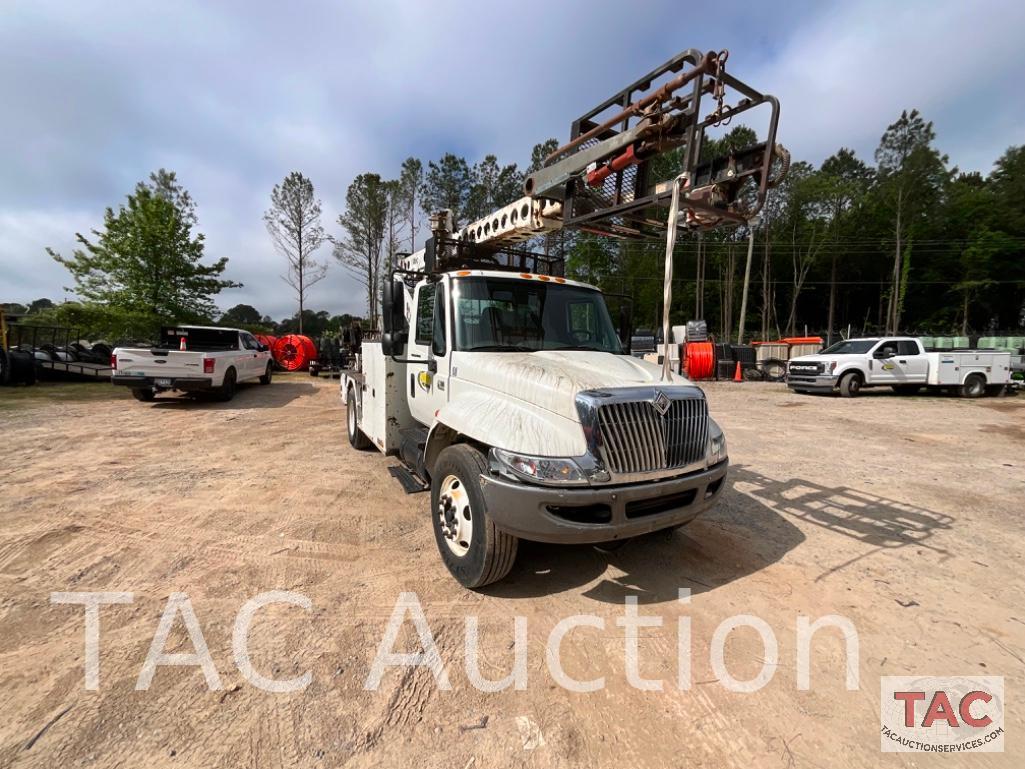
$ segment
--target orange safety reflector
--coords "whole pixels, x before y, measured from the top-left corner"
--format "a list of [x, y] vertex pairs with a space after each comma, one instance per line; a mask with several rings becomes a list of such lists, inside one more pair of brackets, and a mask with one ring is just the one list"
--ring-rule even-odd
[[565, 279], [560, 277], [553, 278], [558, 283], [563, 284], [567, 281]]
[[456, 272], [457, 276], [467, 276], [471, 274], [471, 271], [467, 270], [462, 270], [464, 271], [460, 271]]
[[547, 276], [543, 275], [538, 275], [538, 279], [542, 281], [549, 281], [551, 278]]
[[533, 277], [533, 275], [528, 273], [521, 273], [520, 276], [521, 278], [525, 278], [529, 279]]

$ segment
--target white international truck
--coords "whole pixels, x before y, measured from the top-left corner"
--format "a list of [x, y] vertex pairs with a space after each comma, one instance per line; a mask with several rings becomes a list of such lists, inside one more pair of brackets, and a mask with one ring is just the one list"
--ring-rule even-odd
[[959, 350], [927, 351], [919, 339], [910, 337], [873, 337], [843, 340], [817, 354], [793, 358], [788, 362], [787, 387], [799, 393], [838, 391], [844, 397], [855, 397], [866, 387], [890, 387], [899, 394], [913, 394], [925, 388], [958, 392], [963, 397], [973, 398], [1001, 392], [1011, 381], [1012, 366], [1010, 353], [990, 350]]
[[[725, 74], [725, 54], [686, 51], [573, 123], [570, 142], [553, 153], [543, 168], [526, 178], [523, 198], [459, 229], [448, 211], [435, 214], [426, 248], [403, 258], [384, 283], [381, 333], [365, 338], [353, 366], [343, 372], [340, 385], [351, 446], [397, 456], [403, 465], [390, 469], [408, 491], [429, 490], [432, 527], [443, 562], [462, 586], [477, 588], [502, 579], [512, 567], [519, 539], [559, 543], [609, 543], [687, 523], [715, 502], [723, 491], [728, 466], [726, 440], [699, 388], [668, 369], [630, 356], [630, 310], [618, 312], [618, 325], [598, 288], [565, 277], [561, 258], [516, 247], [553, 230], [573, 228], [617, 238], [667, 236], [669, 254], [676, 232], [741, 223], [761, 204], [786, 151], [774, 143], [779, 103]], [[762, 104], [771, 106], [768, 141], [703, 163], [697, 155], [705, 127]], [[680, 164], [669, 183], [651, 177], [649, 159], [676, 149]], [[728, 87], [741, 95], [734, 108], [724, 102]], [[667, 263], [666, 304], [671, 304], [671, 258]], [[701, 97], [712, 94], [713, 110], [701, 110]]]
[[269, 350], [250, 333], [240, 329], [181, 325], [162, 329], [157, 343], [151, 347], [117, 347], [111, 353], [112, 384], [129, 387], [137, 400], [151, 402], [161, 392], [210, 393], [225, 401], [234, 398], [238, 382], [257, 381], [266, 385], [272, 382], [273, 364]]

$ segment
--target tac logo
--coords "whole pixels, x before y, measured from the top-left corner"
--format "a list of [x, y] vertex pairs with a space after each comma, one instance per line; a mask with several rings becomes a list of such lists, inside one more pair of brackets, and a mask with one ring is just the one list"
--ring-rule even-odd
[[1002, 752], [1004, 732], [1004, 701], [1003, 678], [988, 676], [964, 677], [930, 677], [895, 676], [881, 678], [881, 751], [886, 752]]

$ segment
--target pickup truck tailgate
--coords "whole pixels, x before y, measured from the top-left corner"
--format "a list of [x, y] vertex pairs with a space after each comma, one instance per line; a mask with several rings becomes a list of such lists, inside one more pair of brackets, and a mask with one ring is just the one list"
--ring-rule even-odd
[[171, 378], [203, 376], [203, 363], [204, 353], [197, 351], [182, 351], [159, 349], [135, 348], [118, 348], [117, 353], [117, 373], [123, 376], [139, 376]]

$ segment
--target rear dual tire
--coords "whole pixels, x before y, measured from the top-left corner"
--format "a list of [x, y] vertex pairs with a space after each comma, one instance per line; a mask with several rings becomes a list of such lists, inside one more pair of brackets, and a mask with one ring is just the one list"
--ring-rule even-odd
[[985, 394], [986, 390], [986, 384], [985, 379], [980, 375], [976, 374], [972, 374], [967, 377], [965, 381], [961, 386], [959, 392], [960, 396], [964, 398], [978, 398]]

